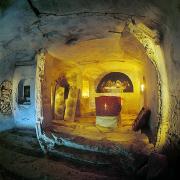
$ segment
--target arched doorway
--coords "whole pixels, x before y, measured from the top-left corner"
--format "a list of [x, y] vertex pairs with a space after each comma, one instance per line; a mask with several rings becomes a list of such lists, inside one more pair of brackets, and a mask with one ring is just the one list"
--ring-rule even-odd
[[[157, 97], [158, 102], [156, 110], [159, 111], [155, 114], [158, 118], [156, 122], [157, 124], [155, 135], [156, 139], [158, 139], [154, 141], [157, 142], [157, 148], [161, 148], [160, 147], [159, 145], [163, 145], [163, 139], [160, 137], [163, 137], [162, 133], [166, 134], [167, 126], [165, 127], [161, 122], [165, 120], [164, 117], [166, 117], [166, 112], [163, 110], [167, 109], [168, 105], [169, 104], [165, 105], [162, 109], [162, 96], [164, 95], [168, 100], [167, 87], [161, 84], [162, 77], [163, 78], [165, 78], [165, 84], [167, 83], [165, 67], [163, 63], [163, 59], [161, 49], [158, 45], [155, 44], [154, 39], [152, 39], [146, 31], [146, 28], [143, 29], [144, 25], [140, 26], [142, 25], [137, 26], [130, 23], [129, 26], [130, 31], [140, 42], [145, 48], [146, 51], [149, 58], [153, 64], [153, 68], [154, 67], [156, 71], [155, 76], [157, 76], [157, 81], [158, 90], [155, 92], [158, 93], [158, 99]], [[44, 69], [43, 71], [44, 65], [43, 62], [46, 58], [47, 57], [43, 54], [42, 53], [43, 58], [38, 58], [40, 59], [39, 66], [42, 66], [42, 68], [38, 68], [42, 70], [42, 71], [37, 73], [44, 73]], [[38, 103], [37, 101], [37, 106], [39, 110], [42, 109], [42, 105], [40, 100]], [[37, 126], [37, 128], [39, 136], [41, 136], [41, 126]], [[39, 119], [43, 119], [43, 115], [38, 113], [37, 112], [37, 117], [40, 116], [42, 117]], [[39, 76], [36, 80], [38, 85], [40, 83], [40, 79]], [[143, 82], [144, 76], [142, 76], [142, 79], [138, 86], [141, 87], [141, 82]], [[41, 90], [37, 89], [38, 91], [37, 96]], [[160, 55], [157, 59], [157, 55], [161, 54]], [[164, 114], [164, 115], [162, 119], [162, 114]], [[150, 94], [153, 96], [153, 93]], [[139, 87], [139, 90], [140, 92], [140, 88]], [[164, 77], [161, 76], [164, 75]], [[38, 123], [41, 124], [41, 122]], [[141, 35], [143, 34], [144, 36]], [[145, 41], [142, 40], [147, 40]]]
[[33, 66], [19, 66], [21, 67], [16, 67], [14, 74], [13, 83], [13, 106], [14, 110], [13, 113], [15, 122], [15, 126], [19, 128], [30, 128], [35, 129], [35, 84], [34, 77], [35, 73], [34, 68]]

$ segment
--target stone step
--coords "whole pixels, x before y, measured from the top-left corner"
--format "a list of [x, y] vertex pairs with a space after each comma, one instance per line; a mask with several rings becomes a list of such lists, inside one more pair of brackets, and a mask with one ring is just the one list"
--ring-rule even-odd
[[94, 153], [86, 151], [77, 150], [73, 148], [69, 148], [65, 146], [58, 146], [60, 147], [56, 147], [55, 149], [48, 152], [48, 157], [56, 161], [60, 161], [63, 159], [67, 160], [71, 162], [75, 165], [81, 166], [85, 166], [87, 168], [95, 169], [99, 171], [106, 171], [106, 174], [108, 174], [108, 176], [125, 176], [126, 174], [124, 170], [120, 165], [118, 162], [118, 158], [112, 156], [108, 156], [98, 153]]
[[26, 134], [26, 130], [11, 130], [9, 131], [8, 131], [1, 133], [0, 140], [1, 147], [11, 150], [27, 155], [39, 157], [43, 157], [44, 155], [41, 149], [37, 139], [36, 136], [35, 131], [29, 131], [28, 129]]
[[72, 144], [73, 147], [77, 146], [81, 149], [86, 149], [84, 148], [94, 151], [103, 151], [106, 153], [136, 152], [149, 155], [154, 149], [154, 148], [153, 144], [150, 144], [147, 137], [139, 132], [135, 132], [128, 128], [120, 127], [112, 131], [105, 131], [96, 127], [96, 126], [85, 125], [81, 123], [69, 122], [59, 122], [59, 124], [53, 124], [49, 127], [47, 131], [46, 130], [44, 131], [48, 134], [52, 134], [58, 138], [63, 142], [67, 144], [68, 145]]
[[64, 157], [72, 160], [77, 162], [78, 161], [85, 164], [90, 164], [96, 166], [111, 167], [115, 167], [115, 169], [122, 173], [127, 174], [133, 174], [141, 165], [145, 163], [148, 157], [146, 154], [134, 152], [124, 148], [124, 147], [118, 144], [112, 142], [106, 141], [95, 141], [91, 140], [81, 137], [74, 136], [63, 133], [55, 133], [55, 131], [53, 135], [54, 135], [56, 139], [56, 144], [54, 148], [50, 150], [50, 154], [51, 156], [55, 156], [56, 158], [60, 157]]
[[[34, 135], [28, 132], [19, 130], [20, 131], [11, 131], [0, 133], [0, 179], [50, 179], [48, 180], [55, 179], [109, 179], [111, 176], [111, 179], [118, 179], [119, 177], [123, 177], [122, 172], [111, 166], [109, 163], [111, 159], [107, 161], [106, 157], [99, 157], [98, 153], [93, 155], [96, 157], [92, 160], [90, 159], [94, 157], [86, 152], [75, 150], [71, 148], [64, 147], [60, 146], [55, 148], [58, 150], [58, 154], [54, 152], [48, 156], [43, 156], [43, 154], [38, 155], [40, 148], [37, 140]], [[92, 165], [91, 161], [94, 162], [97, 158], [99, 162]], [[62, 155], [60, 157], [59, 151]], [[90, 163], [86, 163], [89, 161]], [[33, 145], [33, 147], [30, 146]]]
[[68, 179], [66, 180], [76, 179], [81, 180], [87, 179], [91, 180], [93, 179], [100, 180], [104, 179], [108, 180], [111, 176], [113, 180], [117, 180], [120, 175], [114, 176], [116, 175], [109, 175], [105, 170], [93, 169], [86, 166], [83, 167], [76, 164], [76, 166], [69, 163], [69, 162], [61, 160], [62, 161], [53, 161], [55, 160], [44, 157], [46, 158], [41, 158], [29, 156], [2, 148], [1, 146], [0, 149], [0, 177], [2, 176], [1, 180], [16, 180], [14, 179], [21, 180], [42, 179], [51, 180]]
[[58, 156], [60, 156], [68, 158], [77, 161], [92, 164], [98, 166], [108, 166], [112, 165], [112, 156], [107, 156], [99, 153], [87, 151], [74, 149], [75, 148], [71, 148], [64, 146], [59, 146], [49, 152], [53, 154], [51, 155], [55, 155], [58, 159]]
[[[123, 150], [123, 148], [107, 141], [103, 142], [93, 142], [86, 139], [79, 138], [77, 142], [76, 138], [71, 136], [71, 138], [61, 134], [61, 138], [64, 138], [65, 144], [64, 145], [56, 144], [54, 148], [49, 152], [47, 157], [54, 160], [58, 162], [67, 161], [79, 167], [87, 167], [86, 170], [93, 169], [92, 171], [94, 172], [98, 169], [99, 172], [100, 168], [103, 173], [113, 177], [120, 176], [128, 176], [133, 174], [137, 167], [141, 165], [147, 159], [142, 155], [136, 155]], [[26, 159], [33, 158], [44, 158], [44, 155], [41, 150], [38, 142], [36, 136], [35, 132], [28, 131], [24, 130], [16, 130], [12, 131], [6, 132], [1, 133], [0, 137], [0, 141], [1, 147], [5, 149], [4, 151], [9, 151], [17, 154], [21, 154], [25, 156], [25, 157], [30, 156]], [[71, 140], [76, 143], [80, 142], [82, 143], [78, 145], [82, 145], [91, 147], [93, 149], [79, 149], [75, 147], [68, 147], [66, 143], [70, 143]], [[94, 148], [99, 148], [99, 151], [94, 151]]]

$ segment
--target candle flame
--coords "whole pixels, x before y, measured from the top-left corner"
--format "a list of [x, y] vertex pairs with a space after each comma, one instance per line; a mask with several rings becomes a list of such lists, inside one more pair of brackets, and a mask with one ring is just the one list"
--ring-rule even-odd
[[104, 107], [106, 111], [107, 109], [107, 104], [105, 102]]

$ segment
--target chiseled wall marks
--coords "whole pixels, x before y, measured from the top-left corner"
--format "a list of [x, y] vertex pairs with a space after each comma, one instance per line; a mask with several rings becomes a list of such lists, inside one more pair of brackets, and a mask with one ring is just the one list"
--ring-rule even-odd
[[157, 112], [158, 106], [158, 90], [157, 77], [157, 73], [154, 66], [153, 65], [151, 61], [148, 58], [144, 60], [146, 61], [144, 69], [145, 85], [145, 92], [144, 90], [145, 98], [145, 103], [148, 108], [150, 108], [151, 112], [150, 121], [149, 120], [150, 124], [149, 124], [152, 134], [153, 138], [154, 137], [153, 141], [157, 140], [156, 139], [158, 128], [158, 116]]
[[[175, 24], [170, 24], [170, 21], [168, 27], [164, 35], [164, 39], [163, 44], [165, 59], [168, 75], [169, 90], [170, 96], [170, 107], [168, 111], [169, 117], [169, 126], [167, 139], [166, 144], [168, 146], [168, 150], [171, 150], [171, 148], [175, 148], [179, 149], [180, 135], [180, 77], [180, 53], [179, 49], [180, 43], [180, 23], [176, 21], [176, 27], [175, 29]], [[180, 13], [178, 14], [177, 15], [176, 20], [180, 18]], [[174, 18], [173, 16], [170, 18]]]
[[[34, 54], [35, 50], [56, 40], [65, 42], [64, 33], [65, 32], [65, 37], [69, 34], [73, 33], [79, 37], [78, 35], [82, 36], [86, 36], [91, 33], [80, 33], [82, 30], [77, 19], [84, 19], [80, 24], [84, 25], [88, 24], [86, 20], [80, 16], [86, 15], [78, 12], [88, 11], [107, 12], [112, 9], [112, 12], [125, 12], [125, 14], [137, 14], [145, 16], [144, 20], [157, 27], [163, 31], [164, 39], [164, 49], [165, 57], [163, 61], [166, 65], [167, 69], [168, 84], [167, 88], [170, 94], [170, 108], [165, 109], [169, 116], [164, 118], [169, 122], [168, 133], [168, 138], [175, 137], [173, 141], [178, 141], [180, 136], [179, 119], [180, 115], [179, 104], [179, 91], [180, 84], [179, 76], [180, 60], [179, 56], [180, 34], [179, 35], [180, 30], [179, 26], [180, 24], [178, 20], [180, 15], [179, 8], [179, 0], [175, 0], [171, 1], [167, 0], [137, 1], [128, 0], [126, 1], [102, 1], [84, 1], [89, 3], [83, 3], [79, 0], [76, 2], [71, 0], [61, 1], [54, 4], [50, 1], [33, 0], [34, 6], [41, 12], [49, 12], [49, 17], [47, 15], [36, 17], [26, 1], [18, 1], [19, 7], [15, 4], [13, 13], [11, 8], [9, 12], [3, 14], [0, 23], [1, 26], [0, 31], [1, 39], [0, 46], [1, 50], [0, 55], [1, 64], [0, 69], [0, 83], [5, 79], [12, 80], [12, 73], [14, 69], [9, 64], [10, 61], [16, 61], [16, 58], [21, 59], [25, 57], [30, 58]], [[0, 128], [13, 126], [12, 122], [13, 118], [12, 116], [5, 116], [0, 114]], [[103, 26], [97, 26], [97, 22], [91, 21], [94, 26], [88, 26], [83, 29], [88, 29], [93, 33], [94, 28], [95, 29]], [[113, 15], [110, 19], [112, 23], [116, 18], [119, 23], [119, 18], [123, 15], [119, 14], [118, 18]], [[153, 3], [159, 8], [157, 13], [153, 7], [146, 2]], [[70, 12], [77, 12], [70, 16], [68, 17], [62, 16], [61, 11], [64, 15]], [[9, 61], [4, 57], [1, 57], [1, 54], [5, 54], [5, 56], [12, 55]], [[162, 10], [162, 19], [156, 19], [156, 15], [160, 17], [158, 13]], [[100, 14], [90, 13], [88, 18], [92, 18], [94, 16], [98, 16]], [[107, 23], [107, 14], [103, 14], [105, 23]], [[106, 33], [113, 28], [105, 29]], [[74, 24], [72, 25], [70, 19], [73, 19]], [[59, 32], [56, 30], [58, 29], [63, 30]], [[62, 20], [58, 19], [58, 14]], [[94, 33], [98, 35], [103, 33]], [[96, 36], [90, 36], [91, 39]], [[55, 18], [54, 24], [53, 22], [53, 18]], [[75, 32], [71, 30], [75, 28]], [[55, 16], [50, 16], [52, 13]], [[1, 126], [2, 121], [4, 126]], [[25, 24], [26, 28], [22, 25]], [[99, 22], [101, 21], [94, 21]]]
[[0, 113], [5, 114], [3, 115], [8, 115], [12, 114], [12, 82], [7, 80], [4, 80], [0, 85]]
[[12, 82], [7, 80], [4, 80], [0, 85], [0, 131], [6, 130], [8, 129], [12, 129], [10, 128], [14, 127], [14, 122], [12, 116]]

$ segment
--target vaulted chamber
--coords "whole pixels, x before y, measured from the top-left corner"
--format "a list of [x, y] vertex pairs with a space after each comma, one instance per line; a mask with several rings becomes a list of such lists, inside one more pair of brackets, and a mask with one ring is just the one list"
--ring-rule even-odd
[[[105, 38], [79, 42], [73, 45], [54, 46], [47, 51], [41, 51], [37, 58], [36, 87], [37, 131], [41, 146], [45, 151], [54, 147], [54, 145], [61, 144], [72, 146], [79, 146], [80, 149], [87, 149], [86, 145], [80, 141], [66, 140], [66, 136], [73, 138], [82, 138], [88, 140], [101, 142], [102, 141], [116, 143], [122, 145], [129, 137], [128, 144], [135, 144], [138, 142], [146, 142], [147, 150], [151, 145], [156, 143], [158, 137], [159, 121], [158, 116], [160, 103], [160, 99], [158, 81], [158, 72], [155, 65], [148, 55], [143, 46], [134, 36], [130, 34], [123, 37], [115, 35]], [[144, 134], [139, 137], [133, 128], [135, 121], [142, 113], [144, 108], [149, 109], [150, 114], [147, 119], [143, 120], [143, 126], [141, 130]], [[143, 145], [139, 145], [140, 150]], [[132, 43], [134, 47], [132, 50]]]

